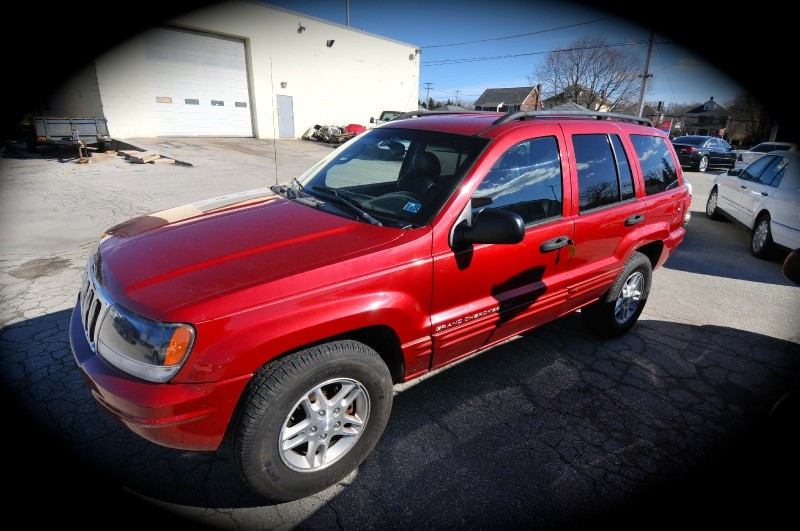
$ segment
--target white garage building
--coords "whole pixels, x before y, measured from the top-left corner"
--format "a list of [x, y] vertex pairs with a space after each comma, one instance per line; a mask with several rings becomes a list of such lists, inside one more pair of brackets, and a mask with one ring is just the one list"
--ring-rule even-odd
[[299, 13], [242, 0], [231, 0], [182, 15], [163, 26], [153, 27], [103, 54], [50, 95], [46, 114], [58, 116], [106, 118], [111, 136], [117, 139], [142, 137], [205, 136], [273, 138], [297, 138], [314, 125], [346, 125], [352, 123], [368, 125], [370, 117], [379, 115], [382, 110], [416, 110], [418, 102], [420, 48]]

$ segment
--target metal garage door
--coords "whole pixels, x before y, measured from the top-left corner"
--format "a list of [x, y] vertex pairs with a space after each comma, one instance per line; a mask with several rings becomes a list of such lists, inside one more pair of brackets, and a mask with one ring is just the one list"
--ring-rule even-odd
[[154, 103], [157, 136], [205, 136], [252, 137], [253, 133], [244, 41], [210, 34], [169, 28], [153, 28], [147, 32], [147, 58]]

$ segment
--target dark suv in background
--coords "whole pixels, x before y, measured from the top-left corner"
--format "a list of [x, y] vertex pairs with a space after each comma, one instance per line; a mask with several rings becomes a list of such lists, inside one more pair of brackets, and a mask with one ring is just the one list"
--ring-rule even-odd
[[704, 172], [710, 167], [721, 167], [726, 169], [733, 168], [739, 152], [723, 139], [711, 136], [693, 135], [686, 135], [674, 138], [671, 142], [677, 153], [681, 166], [690, 168], [695, 171]]

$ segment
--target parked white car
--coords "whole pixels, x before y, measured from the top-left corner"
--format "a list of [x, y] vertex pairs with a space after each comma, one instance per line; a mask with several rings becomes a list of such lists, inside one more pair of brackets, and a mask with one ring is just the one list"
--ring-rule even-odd
[[745, 151], [740, 151], [737, 156], [734, 164], [734, 168], [739, 168], [743, 169], [762, 156], [773, 151], [797, 151], [797, 144], [789, 142], [763, 142]]
[[791, 249], [800, 248], [800, 151], [776, 151], [762, 156], [745, 169], [734, 168], [716, 177], [707, 201], [706, 214], [709, 219], [727, 218], [747, 228], [751, 233], [750, 253], [762, 259], [770, 256], [775, 245]]

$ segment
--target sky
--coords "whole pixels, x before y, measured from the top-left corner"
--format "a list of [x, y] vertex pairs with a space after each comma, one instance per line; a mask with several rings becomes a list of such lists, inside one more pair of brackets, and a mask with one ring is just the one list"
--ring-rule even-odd
[[[576, 39], [586, 36], [605, 36], [607, 43], [634, 47], [641, 54], [643, 68], [646, 63], [652, 28], [644, 27], [633, 20], [582, 2], [531, 0], [458, 1], [416, 0], [270, 0], [265, 3], [416, 46], [421, 49], [419, 100], [425, 101], [428, 95], [438, 101], [474, 102], [486, 89], [535, 86], [535, 70], [549, 52], [570, 46]], [[645, 103], [683, 104], [704, 103], [711, 97], [722, 105], [744, 92], [743, 88], [725, 73], [679, 41], [656, 32], [650, 55]]]

